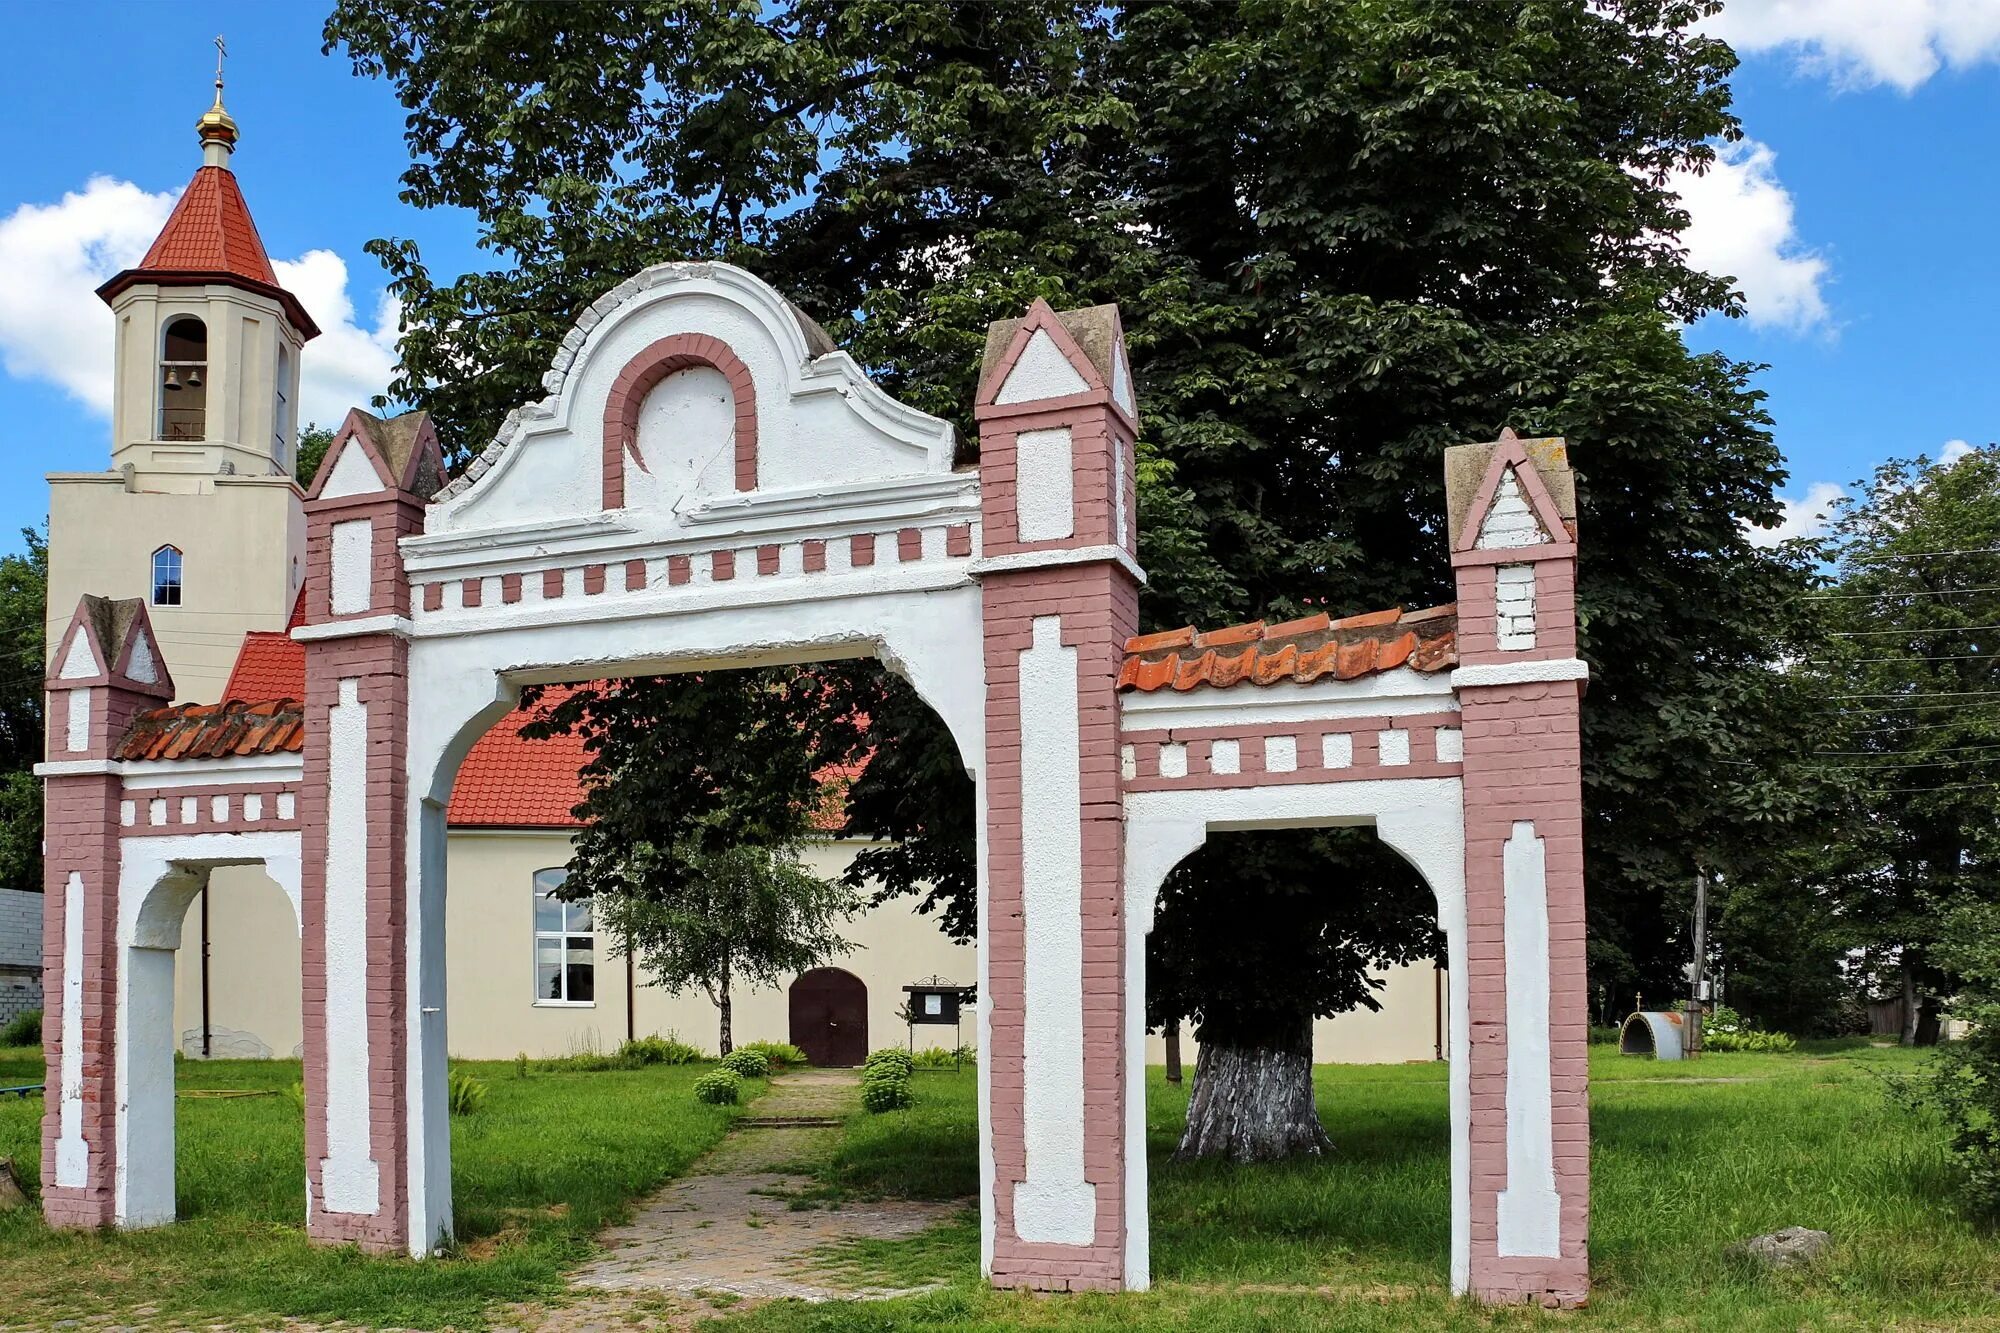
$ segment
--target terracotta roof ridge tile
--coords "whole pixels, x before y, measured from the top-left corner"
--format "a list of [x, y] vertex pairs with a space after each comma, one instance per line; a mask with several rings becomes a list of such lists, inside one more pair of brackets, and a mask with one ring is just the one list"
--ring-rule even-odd
[[1149, 693], [1166, 687], [1183, 692], [1205, 687], [1228, 688], [1245, 681], [1264, 687], [1285, 679], [1307, 684], [1329, 675], [1343, 681], [1404, 667], [1425, 674], [1456, 665], [1456, 604], [1447, 604], [1409, 612], [1397, 607], [1334, 618], [1324, 611], [1273, 624], [1259, 620], [1208, 631], [1183, 628], [1128, 638], [1116, 688]]

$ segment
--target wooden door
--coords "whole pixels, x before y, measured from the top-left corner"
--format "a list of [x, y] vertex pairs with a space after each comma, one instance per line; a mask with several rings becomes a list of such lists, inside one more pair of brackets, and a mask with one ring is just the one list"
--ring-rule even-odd
[[790, 1041], [804, 1051], [812, 1065], [849, 1068], [864, 1063], [868, 1050], [866, 985], [856, 975], [839, 968], [819, 968], [801, 974], [791, 986], [789, 997]]

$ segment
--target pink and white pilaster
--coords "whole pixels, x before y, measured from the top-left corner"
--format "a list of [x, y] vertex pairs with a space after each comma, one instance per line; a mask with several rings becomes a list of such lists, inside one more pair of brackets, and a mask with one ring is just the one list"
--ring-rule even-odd
[[408, 902], [406, 860], [409, 586], [397, 545], [402, 538], [422, 531], [424, 500], [442, 473], [429, 427], [406, 439], [353, 412], [330, 450], [307, 501], [308, 563], [306, 623], [295, 635], [306, 643], [305, 746], [299, 808], [302, 830], [302, 969], [309, 1233], [316, 1239], [353, 1242], [374, 1251], [426, 1250], [431, 1238], [411, 1235], [409, 1121]]
[[168, 702], [174, 687], [157, 650], [143, 602], [84, 596], [54, 656], [48, 691], [45, 803], [44, 911], [46, 1107], [43, 1119], [43, 1214], [53, 1227], [102, 1227], [118, 1221], [117, 1125], [118, 957], [121, 781], [114, 762], [114, 750], [136, 713]]
[[1470, 1042], [1471, 1143], [1470, 1286], [1483, 1299], [1571, 1306], [1587, 1296], [1589, 1156], [1584, 894], [1579, 709], [1587, 671], [1576, 655], [1574, 489], [1562, 440], [1520, 440], [1507, 431], [1496, 444], [1462, 446], [1447, 453], [1453, 564], [1458, 587], [1458, 667], [1453, 676], [1462, 725]]
[[1126, 1234], [1144, 1198], [1127, 1198], [1124, 1166], [1126, 1102], [1144, 1089], [1128, 1086], [1123, 1055], [1126, 967], [1122, 896], [1123, 839], [1116, 676], [1125, 639], [1136, 630], [1139, 574], [1131, 552], [1133, 418], [1129, 375], [1114, 306], [1058, 314], [1039, 301], [1024, 319], [993, 326], [976, 413], [981, 425], [982, 584], [987, 691], [983, 1001], [989, 1026], [984, 1110], [990, 1157], [983, 1202], [985, 1264], [995, 1283], [1059, 1290], [1144, 1286], [1146, 1274], [1126, 1272]]

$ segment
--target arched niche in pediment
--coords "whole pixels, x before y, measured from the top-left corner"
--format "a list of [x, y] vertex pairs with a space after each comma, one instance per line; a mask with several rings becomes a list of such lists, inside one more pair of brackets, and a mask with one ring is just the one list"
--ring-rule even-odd
[[658, 265], [625, 282], [590, 307], [566, 337], [544, 381], [548, 397], [517, 410], [461, 477], [439, 494], [426, 519], [427, 533], [467, 533], [606, 519], [666, 537], [688, 530], [690, 517], [716, 508], [890, 486], [951, 472], [955, 444], [950, 424], [899, 403], [881, 390], [814, 323], [769, 285], [732, 265], [708, 263]]

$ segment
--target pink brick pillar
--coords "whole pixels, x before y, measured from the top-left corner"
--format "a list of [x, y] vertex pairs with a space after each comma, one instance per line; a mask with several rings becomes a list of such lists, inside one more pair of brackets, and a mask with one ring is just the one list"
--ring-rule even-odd
[[117, 1115], [117, 940], [122, 784], [110, 765], [135, 713], [167, 703], [174, 691], [154, 642], [143, 603], [85, 596], [55, 652], [47, 687], [47, 775], [45, 779], [44, 1038], [47, 1089], [42, 1127], [42, 1204], [52, 1227], [106, 1227], [119, 1219], [116, 1191]]
[[1579, 710], [1585, 672], [1576, 657], [1574, 491], [1561, 441], [1519, 441], [1509, 434], [1495, 445], [1463, 446], [1447, 453], [1459, 604], [1457, 692], [1463, 725], [1467, 922], [1466, 973], [1470, 1014], [1470, 1288], [1488, 1301], [1575, 1305], [1588, 1296], [1589, 1156], [1583, 842]]
[[981, 427], [982, 550], [987, 706], [986, 852], [984, 942], [990, 1026], [986, 1071], [992, 1162], [986, 1261], [995, 1284], [1057, 1290], [1113, 1290], [1146, 1282], [1126, 1269], [1129, 1210], [1146, 1204], [1126, 1197], [1124, 1132], [1127, 1100], [1144, 1092], [1126, 1085], [1122, 819], [1115, 682], [1124, 640], [1136, 630], [1138, 578], [1131, 554], [1133, 416], [1115, 307], [1055, 314], [1039, 301], [1025, 319], [993, 326], [977, 409]]
[[[423, 493], [438, 475], [427, 428], [396, 436], [356, 412], [337, 437], [306, 505], [308, 561], [306, 621], [306, 737], [299, 805], [302, 831], [302, 968], [309, 1234], [318, 1241], [353, 1242], [373, 1251], [425, 1250], [431, 1238], [411, 1235], [409, 1196], [409, 992], [406, 741], [408, 712], [407, 627], [412, 598], [396, 542], [422, 530]], [[340, 470], [342, 454], [362, 454]]]

